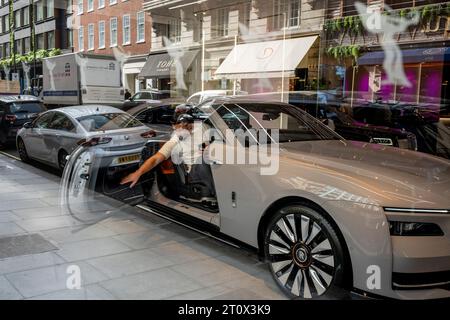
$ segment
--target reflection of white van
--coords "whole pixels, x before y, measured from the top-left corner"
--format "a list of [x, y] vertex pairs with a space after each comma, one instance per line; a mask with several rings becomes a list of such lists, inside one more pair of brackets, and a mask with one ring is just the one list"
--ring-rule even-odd
[[202, 91], [195, 93], [192, 95], [187, 99], [187, 103], [194, 104], [192, 105], [197, 105], [201, 103], [209, 98], [225, 96], [240, 95], [247, 95], [248, 93], [243, 91], [239, 91], [233, 92], [233, 90], [205, 90], [207, 91]]
[[44, 103], [49, 106], [79, 105], [84, 104], [101, 104], [105, 105], [118, 106], [122, 105], [124, 92], [121, 83], [121, 77], [120, 64], [113, 58], [109, 56], [93, 55], [78, 53], [71, 53], [43, 59], [43, 87], [42, 94]]

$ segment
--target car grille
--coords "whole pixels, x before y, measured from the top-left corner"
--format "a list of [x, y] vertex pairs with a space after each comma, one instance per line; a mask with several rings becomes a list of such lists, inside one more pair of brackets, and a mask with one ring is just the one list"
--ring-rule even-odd
[[444, 271], [440, 272], [420, 273], [393, 273], [392, 280], [393, 285], [393, 289], [398, 290], [416, 290], [425, 289], [438, 288], [450, 291], [450, 271]]

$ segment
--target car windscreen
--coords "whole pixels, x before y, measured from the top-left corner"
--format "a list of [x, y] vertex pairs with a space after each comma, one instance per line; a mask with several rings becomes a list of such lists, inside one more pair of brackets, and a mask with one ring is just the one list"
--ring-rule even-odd
[[141, 122], [132, 116], [128, 114], [124, 113], [106, 113], [104, 114], [97, 114], [85, 116], [77, 118], [78, 122], [88, 131], [92, 132], [99, 131], [105, 131], [121, 129], [127, 128], [131, 128], [143, 126]]
[[18, 102], [10, 103], [9, 106], [10, 112], [15, 114], [18, 113], [40, 113], [46, 110], [42, 103], [38, 102], [30, 101], [32, 102]]
[[[253, 130], [266, 132], [271, 135], [274, 141], [282, 143], [285, 142], [322, 140], [340, 140], [342, 138], [320, 122], [305, 112], [294, 106], [281, 104], [239, 103], [227, 103], [211, 106], [215, 111], [226, 124], [228, 128], [236, 132]], [[278, 137], [274, 137], [274, 132], [277, 132]]]

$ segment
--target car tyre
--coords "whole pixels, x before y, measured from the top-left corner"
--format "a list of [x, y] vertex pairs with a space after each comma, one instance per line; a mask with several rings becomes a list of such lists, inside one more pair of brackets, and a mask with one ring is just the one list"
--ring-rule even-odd
[[19, 154], [20, 159], [24, 162], [26, 163], [30, 161], [30, 159], [27, 152], [25, 144], [22, 138], [19, 138], [17, 142], [17, 150]]
[[266, 230], [264, 242], [265, 256], [274, 279], [283, 292], [289, 297], [295, 299], [341, 299], [348, 294], [342, 289], [344, 285], [345, 265], [344, 249], [339, 239], [336, 228], [329, 221], [325, 214], [321, 212], [303, 204], [295, 204], [283, 208], [277, 211], [270, 221]]
[[68, 154], [66, 151], [62, 150], [61, 150], [58, 155], [58, 166], [61, 172], [63, 172], [67, 162], [67, 158]]

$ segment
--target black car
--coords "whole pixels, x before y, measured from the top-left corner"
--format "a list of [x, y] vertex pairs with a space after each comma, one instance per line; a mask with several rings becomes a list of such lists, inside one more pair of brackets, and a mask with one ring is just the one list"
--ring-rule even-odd
[[311, 93], [295, 92], [288, 95], [288, 103], [298, 106], [307, 112], [330, 126], [339, 134], [346, 139], [350, 140], [363, 141], [414, 150], [418, 148], [415, 134], [407, 130], [391, 126], [377, 115], [372, 114], [369, 118], [373, 117], [380, 120], [368, 123], [352, 116], [342, 111], [343, 103], [341, 99], [319, 93]]
[[17, 131], [27, 122], [34, 120], [39, 114], [47, 110], [41, 100], [34, 96], [26, 95], [19, 95], [17, 96], [0, 96], [0, 146], [3, 146], [9, 143], [15, 143], [16, 135]]
[[368, 125], [382, 125], [395, 129], [410, 132], [416, 136], [417, 142], [417, 149], [418, 151], [441, 156], [446, 158], [450, 158], [450, 131], [444, 126], [440, 126], [440, 110], [434, 106], [430, 105], [422, 105], [403, 103], [391, 103], [376, 102], [372, 103], [367, 103], [353, 107], [353, 118], [356, 120]]
[[164, 134], [169, 133], [173, 130], [171, 126], [175, 111], [176, 107], [180, 104], [176, 103], [167, 103], [161, 102], [157, 104], [142, 104], [128, 110], [127, 112], [133, 116], [146, 125], [150, 126], [154, 130], [156, 134]]
[[167, 103], [183, 103], [185, 99], [181, 98], [177, 98], [177, 93], [173, 91], [167, 90], [142, 90], [133, 95], [130, 99], [124, 101], [121, 109], [125, 111], [144, 103], [157, 105], [162, 102]]

